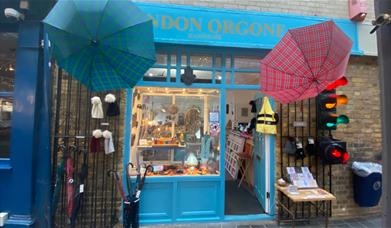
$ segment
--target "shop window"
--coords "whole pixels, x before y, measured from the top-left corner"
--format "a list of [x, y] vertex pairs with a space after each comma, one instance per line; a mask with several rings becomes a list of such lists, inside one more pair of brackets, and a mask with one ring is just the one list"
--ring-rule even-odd
[[217, 70], [215, 73], [215, 80], [216, 84], [222, 84], [223, 76], [223, 75], [222, 71]]
[[156, 57], [156, 64], [161, 65], [167, 65], [167, 55], [165, 54], [157, 54]]
[[221, 68], [222, 66], [222, 58], [218, 56], [215, 58], [215, 67], [217, 68]]
[[227, 84], [231, 84], [232, 73], [230, 72], [226, 72], [225, 75], [225, 79], [226, 77], [225, 82]]
[[134, 104], [132, 120], [132, 142], [133, 147], [132, 160], [139, 159], [140, 164], [151, 164], [154, 168], [154, 173], [150, 175], [165, 176], [178, 176], [219, 175], [219, 156], [220, 122], [219, 101], [220, 99], [218, 90], [208, 89], [160, 88], [151, 88], [139, 87], [137, 90], [138, 97]]
[[[145, 74], [143, 80], [146, 81], [158, 81], [163, 82], [167, 80], [168, 72], [169, 71], [165, 68], [150, 68]], [[176, 73], [175, 73], [176, 71], [175, 70], [171, 70], [170, 73], [170, 79], [171, 81], [175, 81]]]
[[259, 58], [247, 57], [235, 57], [234, 60], [234, 66], [236, 70], [247, 69], [255, 69], [259, 70], [260, 68], [260, 60]]
[[235, 84], [250, 85], [258, 85], [260, 82], [260, 74], [257, 72], [235, 72], [235, 76], [234, 81]]
[[190, 58], [190, 65], [193, 67], [208, 67], [208, 68], [212, 67], [212, 56], [204, 55], [192, 55]]
[[13, 108], [13, 94], [14, 88], [15, 68], [16, 54], [17, 38], [17, 34], [13, 33], [0, 33], [0, 158], [5, 158], [9, 157], [10, 146], [11, 128], [11, 119]]
[[187, 56], [186, 55], [182, 55], [181, 58], [181, 66], [183, 67], [188, 65], [187, 62]]
[[177, 64], [177, 56], [175, 55], [171, 55], [171, 67], [174, 67], [175, 68]]
[[198, 70], [194, 70], [193, 72], [195, 76], [196, 74], [196, 78], [194, 82], [197, 83], [212, 83], [212, 71], [206, 71]]
[[226, 69], [230, 69], [232, 64], [231, 63], [231, 57], [226, 57], [225, 62], [225, 67]]

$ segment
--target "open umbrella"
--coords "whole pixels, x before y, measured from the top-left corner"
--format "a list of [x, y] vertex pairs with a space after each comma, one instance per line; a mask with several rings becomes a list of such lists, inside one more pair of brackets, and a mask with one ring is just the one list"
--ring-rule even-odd
[[272, 97], [281, 103], [289, 103], [316, 96], [337, 79], [343, 76], [347, 66], [352, 45], [352, 41], [330, 20], [325, 22], [300, 28], [289, 30], [280, 41], [266, 57], [261, 60], [261, 92]]
[[93, 1], [77, 0], [59, 0], [44, 20], [51, 44], [53, 54], [59, 65], [91, 90], [96, 91], [133, 87], [153, 64], [155, 60], [155, 50], [153, 38], [153, 28], [151, 19], [128, 0], [97, 0]]

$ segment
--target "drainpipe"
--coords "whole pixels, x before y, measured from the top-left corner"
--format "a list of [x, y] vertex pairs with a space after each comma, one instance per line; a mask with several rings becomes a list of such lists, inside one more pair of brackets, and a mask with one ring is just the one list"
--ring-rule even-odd
[[[391, 227], [391, 191], [390, 182], [388, 178], [391, 174], [390, 158], [391, 148], [391, 89], [386, 87], [391, 85], [391, 25], [385, 25], [377, 29], [378, 55], [378, 60], [380, 72], [381, 105], [382, 111], [382, 121], [383, 143], [383, 151], [382, 155], [383, 165], [383, 198], [382, 196], [383, 203], [382, 226], [385, 227]], [[375, 0], [375, 13], [376, 17], [383, 13], [391, 13], [391, 1], [387, 0]]]

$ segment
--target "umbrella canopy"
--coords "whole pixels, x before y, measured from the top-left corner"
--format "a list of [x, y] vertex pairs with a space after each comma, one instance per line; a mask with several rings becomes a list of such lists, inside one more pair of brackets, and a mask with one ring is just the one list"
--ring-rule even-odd
[[51, 42], [52, 52], [59, 65], [83, 84], [93, 91], [99, 91], [132, 87], [142, 78], [144, 74], [155, 62], [155, 50], [153, 38], [153, 28], [151, 19], [139, 9], [129, 0], [97, 0], [93, 1], [79, 0], [59, 0], [44, 21]]
[[266, 57], [261, 60], [261, 92], [272, 97], [281, 103], [289, 103], [316, 96], [321, 92], [331, 83], [343, 76], [347, 66], [352, 45], [352, 41], [331, 21], [327, 21], [322, 23], [300, 28], [289, 30], [280, 41]]

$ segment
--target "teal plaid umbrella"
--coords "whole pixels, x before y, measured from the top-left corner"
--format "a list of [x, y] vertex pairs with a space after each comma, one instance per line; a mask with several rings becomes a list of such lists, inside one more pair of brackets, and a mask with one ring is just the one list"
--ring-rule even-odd
[[142, 78], [144, 74], [155, 62], [155, 50], [153, 38], [153, 28], [151, 19], [139, 9], [129, 0], [59, 0], [44, 21], [51, 43], [52, 53], [60, 66], [86, 86], [93, 91], [99, 91], [132, 87]]

